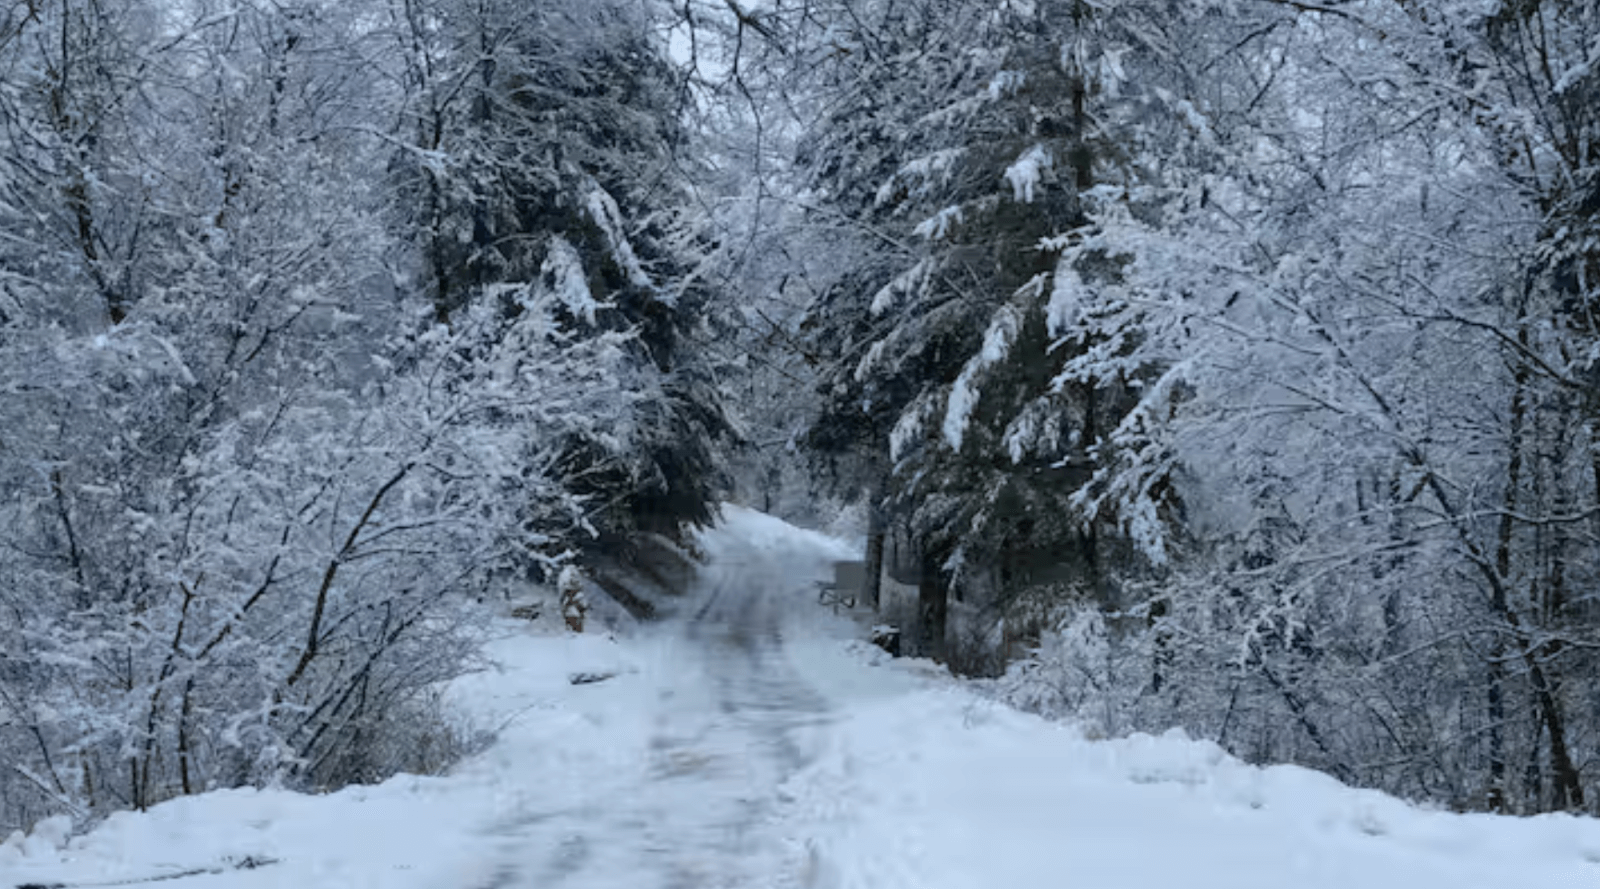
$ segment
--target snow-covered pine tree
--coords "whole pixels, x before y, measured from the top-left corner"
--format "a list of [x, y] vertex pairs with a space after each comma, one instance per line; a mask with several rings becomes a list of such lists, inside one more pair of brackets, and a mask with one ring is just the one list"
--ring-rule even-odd
[[[947, 651], [949, 596], [968, 617], [960, 631], [972, 669], [993, 669], [998, 646], [989, 637], [1014, 599], [1045, 587], [1112, 606], [1117, 576], [1141, 562], [1121, 540], [1159, 541], [1142, 527], [1170, 495], [1152, 483], [1145, 490], [1154, 506], [1137, 515], [1085, 510], [1081, 494], [1140, 375], [1129, 370], [1069, 379], [1060, 374], [1068, 355], [1091, 349], [1117, 353], [1118, 341], [1064, 341], [1048, 310], [1058, 284], [1053, 239], [1083, 225], [1081, 195], [1100, 184], [1131, 188], [1138, 180], [1120, 130], [1151, 104], [1155, 83], [1129, 74], [1137, 60], [1160, 60], [1149, 35], [1163, 33], [1160, 16], [1138, 4], [849, 4], [820, 48], [815, 86], [828, 100], [801, 158], [823, 211], [850, 219], [867, 259], [813, 305], [807, 324], [815, 352], [827, 361], [820, 390], [824, 405], [808, 441], [827, 463], [850, 467], [841, 480], [886, 509], [903, 536], [901, 578], [918, 582], [922, 645], [940, 657]], [[1084, 260], [1075, 275], [1115, 277], [1114, 263]]]
[[[528, 5], [496, 0], [421, 0], [406, 5], [407, 20], [398, 35], [409, 89], [406, 106], [409, 146], [396, 157], [407, 228], [417, 234], [419, 283], [430, 291], [436, 322], [454, 324], [467, 306], [487, 300], [500, 286], [542, 283], [567, 299], [562, 334], [581, 338], [609, 331], [631, 334], [634, 371], [620, 380], [632, 420], [607, 436], [573, 435], [558, 469], [572, 489], [590, 500], [602, 547], [625, 546], [633, 533], [659, 533], [678, 540], [686, 528], [710, 521], [723, 477], [716, 443], [733, 429], [706, 350], [714, 293], [693, 271], [701, 245], [689, 212], [680, 76], [665, 57], [654, 4], [627, 2]], [[506, 303], [492, 308], [509, 324], [518, 309]]]

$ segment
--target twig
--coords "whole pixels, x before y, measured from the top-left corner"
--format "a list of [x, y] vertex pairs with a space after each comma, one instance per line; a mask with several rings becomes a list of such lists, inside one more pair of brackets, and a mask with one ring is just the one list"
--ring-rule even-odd
[[81, 819], [87, 815], [87, 811], [82, 807], [51, 787], [41, 778], [20, 764], [13, 764], [13, 770], [34, 785], [42, 793], [58, 804], [72, 811], [74, 815]]
[[279, 859], [262, 856], [248, 855], [236, 860], [228, 860], [222, 865], [188, 869], [165, 874], [108, 881], [73, 883], [19, 883], [14, 889], [93, 889], [97, 887], [129, 886], [180, 879], [197, 876], [222, 874], [230, 870], [251, 870], [273, 864], [279, 863]]

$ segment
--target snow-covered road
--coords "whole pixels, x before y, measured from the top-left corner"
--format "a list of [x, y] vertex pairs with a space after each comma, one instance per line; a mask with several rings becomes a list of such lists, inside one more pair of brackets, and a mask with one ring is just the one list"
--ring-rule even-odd
[[[723, 526], [703, 538], [709, 566], [677, 617], [628, 638], [539, 634], [513, 624], [492, 649], [500, 668], [459, 682], [452, 693], [478, 720], [500, 727], [497, 744], [443, 778], [408, 777], [322, 796], [255, 790], [224, 791], [171, 801], [143, 814], [124, 814], [65, 844], [52, 825], [0, 845], [0, 889], [26, 884], [81, 887], [161, 882], [177, 889], [273, 887], [360, 889], [989, 889], [993, 887], [1346, 887], [1414, 889], [1600, 885], [1600, 826], [1594, 820], [1556, 816], [1522, 820], [1426, 811], [1295, 767], [1246, 767], [1210, 744], [1172, 735], [1097, 741], [990, 702], [926, 663], [887, 660], [848, 638], [859, 628], [817, 607], [811, 583], [850, 552], [841, 543], [732, 507]], [[574, 674], [611, 678], [573, 685]]]
[[[639, 889], [702, 889], [792, 884], [794, 849], [778, 829], [781, 786], [814, 759], [816, 743], [837, 711], [793, 666], [786, 639], [816, 626], [806, 621], [812, 580], [827, 572], [826, 554], [839, 545], [819, 538], [802, 556], [783, 546], [757, 546], [745, 538], [714, 536], [709, 542], [713, 557], [700, 588], [681, 607], [682, 617], [657, 628], [635, 648], [646, 656], [614, 689], [627, 692], [635, 724], [622, 733], [638, 743], [628, 769], [594, 774], [591, 798], [582, 805], [507, 827], [488, 887], [635, 887]], [[621, 715], [598, 710], [590, 715], [609, 720]]]

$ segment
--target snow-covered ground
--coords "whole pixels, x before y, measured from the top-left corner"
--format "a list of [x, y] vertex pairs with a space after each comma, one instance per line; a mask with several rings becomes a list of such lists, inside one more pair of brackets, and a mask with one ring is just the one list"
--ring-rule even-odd
[[[407, 777], [318, 797], [274, 791], [227, 791], [171, 801], [144, 814], [119, 814], [88, 834], [66, 840], [59, 822], [0, 844], [0, 889], [20, 885], [103, 886], [158, 879], [181, 889], [268, 887], [680, 889], [987, 889], [991, 887], [1435, 887], [1575, 886], [1600, 884], [1600, 821], [1556, 816], [1522, 820], [1424, 811], [1299, 768], [1248, 768], [1211, 745], [1175, 735], [1099, 741], [986, 701], [926, 663], [890, 660], [850, 639], [856, 627], [816, 607], [811, 587], [846, 546], [731, 506], [724, 525], [704, 538], [711, 565], [683, 617], [626, 639], [539, 635], [517, 624], [493, 648], [500, 669], [458, 682], [455, 698], [483, 724], [501, 728], [497, 745], [444, 778]], [[615, 674], [603, 681], [572, 685], [577, 673]]]

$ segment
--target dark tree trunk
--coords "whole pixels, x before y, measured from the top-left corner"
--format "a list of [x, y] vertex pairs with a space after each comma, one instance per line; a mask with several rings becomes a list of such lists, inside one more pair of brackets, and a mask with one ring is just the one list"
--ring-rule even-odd
[[[1527, 406], [1528, 370], [1519, 366], [1516, 376], [1510, 416], [1510, 437], [1506, 487], [1503, 499], [1504, 506], [1498, 529], [1494, 570], [1501, 582], [1491, 589], [1491, 607], [1497, 617], [1506, 614], [1511, 606], [1505, 595], [1505, 586], [1510, 583], [1514, 524], [1513, 519], [1522, 478], [1523, 443]], [[1506, 678], [1504, 632], [1496, 632], [1487, 663], [1487, 708], [1489, 756], [1489, 784], [1487, 804], [1490, 811], [1506, 812], [1507, 771], [1504, 736], [1506, 719], [1504, 686]], [[1519, 341], [1527, 344], [1527, 335], [1525, 329], [1519, 331]]]
[[1550, 739], [1550, 751], [1553, 786], [1553, 808], [1557, 810], [1579, 810], [1585, 806], [1585, 798], [1578, 769], [1567, 746], [1563, 714], [1551, 683], [1543, 670], [1535, 669], [1532, 673], [1542, 718]]
[[886, 525], [881, 507], [882, 485], [879, 481], [868, 495], [868, 534], [865, 553], [865, 576], [862, 596], [868, 606], [877, 614], [880, 607], [882, 574], [884, 567]]
[[921, 654], [943, 664], [947, 654], [946, 638], [948, 603], [948, 588], [942, 576], [940, 565], [941, 559], [934, 553], [924, 553], [922, 557], [919, 587], [919, 612], [921, 627]]

